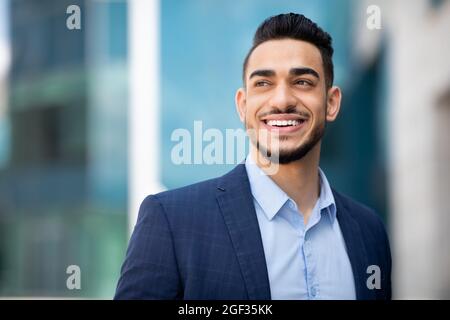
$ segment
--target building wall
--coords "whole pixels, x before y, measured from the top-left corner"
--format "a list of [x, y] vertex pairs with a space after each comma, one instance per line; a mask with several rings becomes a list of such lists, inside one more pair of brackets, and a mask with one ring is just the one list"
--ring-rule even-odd
[[450, 144], [449, 140], [450, 114], [450, 103], [449, 99], [450, 85], [450, 43], [447, 39], [450, 31], [450, 1], [437, 1], [396, 1], [386, 7], [386, 16], [388, 20], [389, 54], [389, 67], [391, 90], [389, 121], [390, 183], [392, 222], [391, 230], [394, 261], [394, 297], [402, 299], [417, 298], [421, 299], [450, 298], [450, 253], [448, 235], [450, 224], [450, 208], [447, 203], [450, 192]]
[[[450, 252], [447, 234], [450, 226], [450, 211], [446, 202], [450, 193], [450, 98], [450, 62], [448, 58], [450, 51], [450, 43], [446, 40], [450, 31], [450, 1], [409, 1], [364, 0], [355, 8], [356, 27], [354, 34], [356, 60], [363, 66], [373, 64], [380, 52], [385, 49], [384, 84], [387, 98], [380, 107], [384, 109], [381, 114], [378, 130], [382, 132], [387, 150], [387, 192], [389, 216], [387, 220], [393, 257], [393, 287], [394, 299], [441, 299], [450, 297]], [[381, 14], [381, 29], [371, 29], [366, 26], [368, 6], [377, 5]]]

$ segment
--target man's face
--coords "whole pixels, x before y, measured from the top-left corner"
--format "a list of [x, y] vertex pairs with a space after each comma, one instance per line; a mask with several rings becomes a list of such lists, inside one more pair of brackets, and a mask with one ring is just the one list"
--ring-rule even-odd
[[[245, 75], [246, 87], [238, 90], [236, 97], [236, 102], [239, 114], [247, 129], [256, 134], [249, 134], [253, 144], [266, 154], [278, 157], [281, 164], [299, 160], [311, 150], [321, 139], [323, 135], [326, 121], [333, 121], [337, 115], [340, 103], [340, 90], [335, 86], [327, 91], [321, 54], [318, 48], [307, 42], [290, 39], [266, 41], [254, 49], [249, 59]], [[278, 150], [273, 150], [272, 146], [277, 146]]]

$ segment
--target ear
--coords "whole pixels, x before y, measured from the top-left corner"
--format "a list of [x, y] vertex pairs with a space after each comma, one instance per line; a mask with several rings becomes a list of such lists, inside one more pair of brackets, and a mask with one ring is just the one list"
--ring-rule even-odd
[[340, 109], [341, 100], [342, 96], [340, 88], [336, 86], [332, 86], [328, 91], [327, 102], [326, 119], [328, 122], [332, 122], [336, 119]]
[[246, 94], [244, 88], [239, 88], [236, 93], [235, 97], [235, 101], [236, 109], [239, 115], [240, 120], [244, 123], [245, 122], [246, 104]]

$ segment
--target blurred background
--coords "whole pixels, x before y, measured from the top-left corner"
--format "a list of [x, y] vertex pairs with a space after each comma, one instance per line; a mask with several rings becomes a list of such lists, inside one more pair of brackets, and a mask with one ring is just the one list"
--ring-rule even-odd
[[[450, 207], [447, 203], [450, 190], [450, 0], [385, 1], [337, 0], [300, 1], [289, 0], [128, 0], [0, 0], [0, 297], [51, 297], [112, 298], [130, 233], [135, 222], [138, 206], [146, 195], [224, 174], [235, 165], [176, 165], [171, 160], [171, 151], [176, 143], [170, 139], [174, 130], [184, 128], [192, 132], [196, 120], [202, 120], [204, 129], [242, 128], [234, 108], [234, 92], [241, 84], [242, 64], [257, 26], [268, 16], [289, 12], [303, 13], [331, 34], [334, 39], [336, 84], [343, 89], [343, 107], [338, 121], [328, 126], [323, 148], [321, 165], [335, 188], [376, 209], [388, 226], [394, 262], [393, 279], [394, 299], [450, 299]], [[81, 289], [69, 290], [66, 285], [68, 265], [78, 265], [81, 271]], [[75, 12], [66, 10], [73, 4], [79, 8], [80, 26], [73, 29], [67, 27]], [[370, 22], [378, 14], [381, 25], [374, 28]]]

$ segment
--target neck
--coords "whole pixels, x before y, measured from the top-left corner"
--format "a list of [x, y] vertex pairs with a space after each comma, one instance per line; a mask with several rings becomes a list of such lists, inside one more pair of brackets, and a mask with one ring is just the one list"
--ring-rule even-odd
[[[268, 175], [290, 198], [294, 200], [303, 215], [304, 223], [306, 225], [314, 207], [320, 194], [320, 184], [318, 168], [320, 156], [320, 142], [301, 159], [287, 164], [280, 164], [276, 172]], [[264, 166], [257, 155], [258, 150], [252, 146], [252, 157], [261, 169], [265, 170]]]

